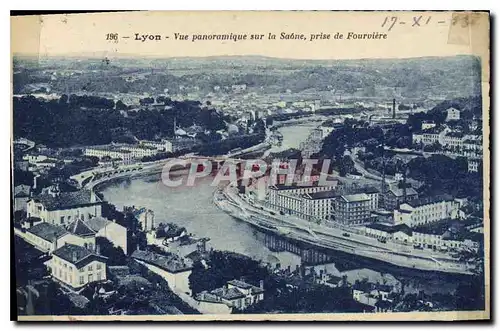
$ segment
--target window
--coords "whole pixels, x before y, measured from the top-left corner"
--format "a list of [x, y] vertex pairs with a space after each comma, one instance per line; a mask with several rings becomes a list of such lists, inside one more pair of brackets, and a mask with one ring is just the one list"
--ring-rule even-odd
[[92, 271], [93, 270], [92, 265], [89, 265], [88, 267], [88, 271]]
[[69, 274], [69, 283], [72, 283], [72, 276], [73, 275]]
[[61, 216], [60, 219], [60, 224], [63, 224], [64, 222], [64, 216]]
[[96, 269], [99, 270], [102, 268], [101, 264], [97, 264]]
[[92, 274], [88, 274], [88, 281], [89, 283], [93, 281], [93, 275]]
[[97, 272], [97, 280], [99, 281], [103, 278], [101, 276], [101, 272]]
[[80, 285], [84, 284], [84, 276], [80, 276], [80, 282], [79, 280]]
[[84, 272], [85, 271], [83, 267], [79, 269], [79, 272]]

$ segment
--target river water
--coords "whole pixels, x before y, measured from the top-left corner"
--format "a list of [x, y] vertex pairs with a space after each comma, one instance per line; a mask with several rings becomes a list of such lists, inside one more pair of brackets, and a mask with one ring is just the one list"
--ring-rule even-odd
[[[264, 245], [263, 236], [248, 224], [233, 218], [216, 207], [211, 200], [215, 187], [210, 186], [211, 178], [197, 182], [196, 186], [192, 187], [181, 186], [176, 188], [167, 187], [161, 182], [160, 174], [152, 174], [143, 177], [120, 181], [113, 181], [103, 187], [101, 191], [104, 195], [106, 200], [116, 205], [119, 210], [125, 205], [129, 206], [133, 205], [148, 208], [154, 211], [156, 222], [173, 222], [179, 225], [186, 227], [189, 232], [198, 237], [209, 237], [208, 247], [220, 250], [228, 250], [247, 255], [255, 259], [274, 264], [278, 262], [284, 267], [290, 266], [293, 270], [300, 262], [300, 257], [288, 252], [272, 252]], [[424, 290], [428, 293], [439, 292], [451, 293], [458, 284], [467, 281], [467, 277], [427, 273], [413, 273], [407, 269], [400, 271], [388, 272], [386, 267], [378, 269], [376, 263], [368, 263], [360, 261], [352, 270], [344, 270], [351, 282], [357, 279], [367, 278], [371, 281], [377, 281], [397, 284], [403, 279], [406, 285], [405, 292]], [[300, 143], [306, 139], [309, 133], [319, 123], [311, 123], [311, 125], [300, 125], [283, 127], [279, 129], [283, 136], [283, 142], [281, 147], [275, 147], [273, 151], [277, 151], [289, 148], [298, 148]], [[334, 263], [324, 266], [328, 271], [335, 274], [339, 273]], [[356, 263], [356, 256], [351, 258]]]

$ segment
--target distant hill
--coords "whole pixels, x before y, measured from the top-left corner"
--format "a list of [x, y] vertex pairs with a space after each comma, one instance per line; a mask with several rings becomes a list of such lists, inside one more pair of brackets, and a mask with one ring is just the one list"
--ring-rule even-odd
[[[400, 91], [402, 96], [412, 98], [423, 98], [431, 96], [443, 96], [448, 99], [480, 94], [480, 63], [477, 58], [469, 56], [412, 58], [408, 59], [323, 60], [296, 60], [272, 58], [256, 56], [231, 56], [225, 57], [155, 59], [151, 58], [110, 58], [109, 63], [97, 58], [88, 59], [75, 57], [41, 59], [36, 65], [21, 58], [14, 60], [14, 93], [21, 93], [27, 84], [44, 82], [50, 84], [55, 91], [77, 92], [83, 89], [88, 92], [96, 91], [107, 92], [129, 92], [162, 91], [167, 88], [174, 93], [179, 91], [180, 86], [197, 87], [202, 91], [213, 91], [214, 86], [230, 86], [236, 84], [245, 84], [250, 88], [264, 88], [271, 92], [282, 92], [288, 90], [293, 92], [310, 91], [337, 91], [348, 94], [357, 93], [367, 97], [375, 97], [388, 89]], [[41, 74], [41, 70], [83, 70], [82, 74], [50, 80], [50, 75]], [[141, 74], [137, 80], [131, 81], [126, 77]]]

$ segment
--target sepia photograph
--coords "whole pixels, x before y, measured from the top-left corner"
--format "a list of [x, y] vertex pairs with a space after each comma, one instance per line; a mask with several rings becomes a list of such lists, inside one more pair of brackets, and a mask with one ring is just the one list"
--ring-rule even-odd
[[261, 321], [265, 320], [336, 321], [484, 320], [490, 318], [490, 171], [489, 12], [150, 12], [149, 11], [11, 16], [11, 203], [12, 294], [19, 321], [105, 320], [110, 321]]

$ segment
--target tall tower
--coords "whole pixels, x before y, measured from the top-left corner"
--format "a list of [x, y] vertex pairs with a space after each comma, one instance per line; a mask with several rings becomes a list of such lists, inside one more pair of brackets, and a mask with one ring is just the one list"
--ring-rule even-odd
[[396, 102], [395, 98], [393, 98], [392, 107], [392, 112], [393, 110], [392, 117], [394, 120], [396, 116]]

